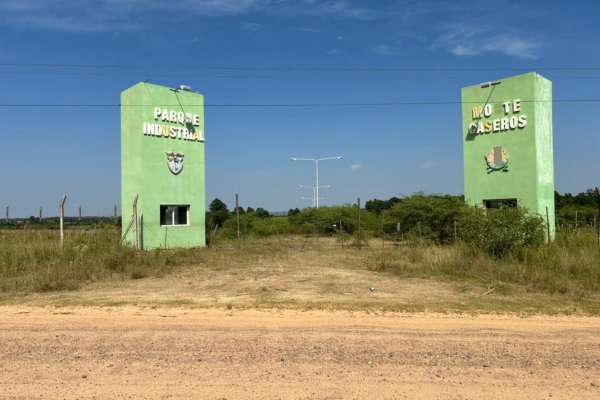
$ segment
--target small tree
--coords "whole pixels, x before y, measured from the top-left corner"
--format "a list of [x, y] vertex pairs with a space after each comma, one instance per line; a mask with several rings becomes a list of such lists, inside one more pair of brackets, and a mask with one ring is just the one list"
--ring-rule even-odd
[[[304, 233], [308, 233], [331, 234], [342, 231], [351, 234], [357, 230], [357, 208], [355, 204], [354, 206], [340, 206], [313, 208], [307, 208], [289, 217], [288, 221], [294, 230]], [[364, 211], [361, 213], [362, 227], [363, 231], [368, 230], [373, 230], [374, 222], [374, 217], [369, 213]]]
[[417, 194], [396, 203], [394, 207], [386, 213], [386, 219], [396, 222], [400, 222], [402, 229], [415, 233], [420, 229], [421, 235], [435, 240], [440, 243], [450, 242], [453, 237], [454, 221], [456, 221], [461, 211], [465, 206], [464, 202], [459, 196], [441, 195], [431, 195]]
[[384, 210], [387, 209], [386, 206], [386, 201], [378, 199], [367, 200], [364, 207], [366, 211], [374, 213], [378, 215]]
[[255, 215], [259, 218], [266, 218], [270, 217], [270, 213], [265, 209], [260, 207], [258, 207], [255, 212]]
[[229, 218], [230, 218], [230, 214], [226, 204], [216, 197], [209, 205], [209, 211], [206, 215], [206, 219], [207, 227], [223, 226], [224, 222]]
[[245, 214], [246, 211], [245, 211], [243, 207], [239, 206], [241, 207], [234, 208], [233, 213], [235, 214], [239, 209], [239, 214], [241, 215]]
[[380, 215], [382, 211], [388, 210], [394, 207], [395, 204], [399, 203], [403, 200], [395, 196], [387, 200], [381, 200], [377, 199], [369, 200], [365, 203], [365, 210], [369, 212], [373, 213], [377, 215]]
[[216, 198], [210, 203], [209, 208], [209, 212], [218, 212], [222, 211], [229, 212], [229, 211], [226, 204], [218, 198]]

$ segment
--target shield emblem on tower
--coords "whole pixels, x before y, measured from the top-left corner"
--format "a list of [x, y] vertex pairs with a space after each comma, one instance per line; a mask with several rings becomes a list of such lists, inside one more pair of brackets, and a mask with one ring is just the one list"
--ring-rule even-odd
[[500, 146], [495, 146], [486, 154], [484, 158], [487, 165], [488, 173], [495, 171], [508, 171], [508, 160], [509, 162], [508, 153]]
[[177, 175], [182, 171], [183, 167], [184, 154], [174, 150], [166, 153], [167, 157], [167, 164], [169, 169], [173, 174]]

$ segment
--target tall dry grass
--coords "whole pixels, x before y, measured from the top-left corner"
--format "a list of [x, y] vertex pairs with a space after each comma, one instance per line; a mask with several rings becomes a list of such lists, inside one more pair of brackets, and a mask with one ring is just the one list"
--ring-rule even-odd
[[389, 248], [377, 255], [369, 267], [373, 270], [391, 273], [399, 276], [429, 278], [436, 277], [451, 280], [466, 280], [495, 286], [516, 285], [528, 291], [567, 294], [577, 296], [598, 295], [600, 291], [600, 246], [594, 233], [590, 230], [560, 232], [552, 243], [533, 246], [524, 246], [516, 248], [501, 258], [490, 256], [488, 252], [465, 243], [460, 243], [450, 246], [420, 245], [400, 246], [394, 249]]
[[112, 225], [96, 230], [91, 229], [67, 231], [64, 249], [59, 246], [58, 232], [45, 230], [0, 231], [0, 293], [25, 293], [76, 289], [86, 283], [110, 279], [135, 279], [172, 273], [179, 266], [200, 266], [215, 269], [238, 269], [240, 274], [244, 274], [244, 268], [260, 262], [267, 257], [283, 268], [295, 268], [287, 259], [296, 252], [310, 251], [312, 257], [322, 257], [323, 264], [342, 263], [345, 268], [371, 270], [400, 276], [451, 281], [467, 281], [497, 287], [517, 287], [522, 291], [566, 294], [570, 296], [597, 296], [600, 292], [600, 248], [591, 230], [560, 232], [554, 243], [516, 248], [501, 258], [491, 256], [486, 252], [465, 243], [442, 246], [420, 241], [405, 242], [395, 247], [390, 243], [380, 248], [378, 240], [373, 240], [359, 251], [352, 246], [353, 240], [330, 240], [326, 246], [315, 237], [306, 243], [305, 238], [282, 235], [266, 238], [249, 237], [238, 240], [221, 237], [215, 238], [212, 248], [155, 250], [140, 252], [118, 244], [120, 231]]
[[76, 289], [85, 283], [112, 278], [135, 279], [151, 276], [159, 276], [169, 272], [178, 265], [200, 262], [203, 257], [202, 251], [198, 249], [159, 250], [143, 252], [137, 252], [130, 247], [118, 245], [120, 231], [114, 227], [104, 227], [100, 229], [66, 231], [64, 248], [60, 249], [58, 232], [49, 230], [26, 230], [0, 231], [0, 292], [38, 292]]

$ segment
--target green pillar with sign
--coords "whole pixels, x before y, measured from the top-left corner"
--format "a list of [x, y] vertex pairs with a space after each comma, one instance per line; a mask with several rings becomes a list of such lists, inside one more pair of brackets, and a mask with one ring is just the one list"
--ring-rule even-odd
[[[138, 244], [140, 249], [205, 246], [205, 161], [204, 138], [204, 96], [193, 92], [185, 86], [175, 89], [148, 83], [139, 83], [121, 92], [121, 144], [122, 228], [126, 242], [132, 245]], [[137, 221], [133, 217], [133, 202], [137, 195]]]
[[465, 201], [470, 205], [488, 208], [495, 208], [520, 206], [540, 215], [547, 223], [547, 234], [550, 240], [554, 239], [555, 231], [554, 181], [552, 125], [552, 82], [537, 73], [532, 72], [495, 81], [462, 88], [463, 137]]

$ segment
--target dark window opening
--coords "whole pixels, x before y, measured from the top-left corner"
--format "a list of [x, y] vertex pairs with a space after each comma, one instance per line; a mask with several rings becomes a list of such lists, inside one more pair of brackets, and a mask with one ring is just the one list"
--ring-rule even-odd
[[517, 207], [517, 199], [498, 199], [494, 200], [484, 200], [483, 202], [486, 209], [491, 209], [512, 208]]
[[188, 225], [189, 205], [160, 205], [160, 225], [165, 226]]

